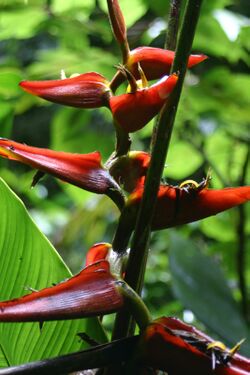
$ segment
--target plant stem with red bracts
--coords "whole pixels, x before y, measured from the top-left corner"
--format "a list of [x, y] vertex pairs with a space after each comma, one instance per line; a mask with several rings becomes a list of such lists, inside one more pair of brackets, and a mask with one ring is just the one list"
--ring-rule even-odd
[[[146, 180], [144, 193], [141, 205], [138, 213], [134, 235], [132, 240], [131, 249], [126, 272], [126, 281], [137, 293], [141, 292], [148, 252], [148, 247], [151, 228], [151, 223], [156, 203], [157, 195], [170, 141], [177, 109], [187, 66], [188, 59], [191, 49], [196, 27], [199, 17], [202, 0], [189, 0], [187, 4], [185, 11], [184, 17], [172, 70], [172, 72], [179, 72], [179, 77], [178, 82], [174, 90], [167, 103], [163, 108], [158, 118], [157, 129], [151, 160]], [[131, 317], [128, 312], [124, 311], [117, 315], [115, 326], [113, 334], [113, 338], [117, 338], [125, 336], [133, 332], [133, 325], [131, 325]], [[117, 232], [114, 243], [117, 244], [117, 239], [122, 236]], [[124, 236], [122, 223], [119, 222], [118, 231], [122, 230]]]

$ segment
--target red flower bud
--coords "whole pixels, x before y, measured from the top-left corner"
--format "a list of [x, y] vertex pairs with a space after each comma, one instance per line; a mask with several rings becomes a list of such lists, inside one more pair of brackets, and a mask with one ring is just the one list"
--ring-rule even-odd
[[175, 318], [165, 318], [163, 317], [155, 321], [147, 327], [140, 340], [138, 351], [141, 358], [141, 363], [157, 369], [166, 371], [172, 375], [188, 374], [201, 375], [245, 375], [249, 374], [250, 368], [250, 360], [237, 354], [232, 350], [227, 349], [223, 344], [217, 346], [213, 340], [194, 327], [186, 324]]
[[177, 74], [172, 74], [171, 76], [165, 77], [155, 84], [148, 88], [139, 89], [135, 92], [114, 96], [110, 98], [110, 107], [116, 122], [127, 132], [135, 132], [143, 127], [157, 114], [176, 85], [178, 78]]
[[108, 255], [109, 251], [112, 247], [112, 245], [108, 243], [98, 243], [94, 245], [88, 250], [88, 251], [86, 255], [86, 266], [88, 266], [98, 261], [105, 260]]
[[[152, 222], [152, 229], [157, 230], [193, 222], [216, 214], [246, 202], [250, 200], [250, 186], [226, 188], [220, 190], [216, 190], [205, 188], [201, 189], [195, 188], [190, 189], [170, 186], [171, 185], [161, 185], [158, 193], [157, 202]], [[133, 192], [130, 196], [127, 203], [127, 208], [131, 213], [131, 217], [134, 217], [143, 195], [143, 187], [140, 187]]]
[[150, 154], [140, 151], [130, 151], [127, 155], [119, 157], [120, 158], [115, 159], [109, 169], [109, 171], [112, 176], [117, 182], [118, 184], [122, 186], [124, 190], [131, 193], [134, 189], [144, 184], [145, 178], [148, 168], [150, 160]]
[[110, 21], [114, 35], [119, 44], [124, 44], [122, 43], [127, 42], [127, 36], [125, 20], [120, 7], [119, 4], [118, 0], [107, 0]]
[[[149, 80], [159, 79], [165, 75], [169, 75], [174, 58], [176, 52], [168, 50], [152, 47], [139, 47], [129, 52], [129, 57], [126, 64], [127, 69], [133, 74], [136, 79], [140, 79], [140, 74], [138, 70], [138, 62], [145, 74], [146, 78]], [[188, 62], [188, 68], [194, 66], [207, 59], [207, 56], [203, 54], [197, 55], [190, 55]], [[124, 75], [119, 70], [116, 75], [112, 81], [112, 90], [115, 91], [125, 79]]]
[[111, 274], [109, 270], [109, 264], [106, 260], [92, 264], [85, 268], [77, 275], [55, 286], [38, 291], [13, 300], [0, 302], [0, 322], [22, 322], [58, 320], [93, 316], [110, 313], [119, 310], [124, 304], [123, 296], [118, 291], [116, 287], [116, 280]]
[[109, 194], [109, 192], [119, 188], [115, 181], [113, 180], [108, 171], [103, 168], [101, 164], [101, 157], [99, 152], [96, 152], [88, 154], [77, 154], [53, 151], [52, 150], [33, 147], [18, 143], [4, 138], [0, 138], [0, 156], [1, 156], [27, 164], [34, 168], [38, 169], [43, 172], [51, 174], [59, 178], [64, 181], [68, 182], [86, 190], [96, 193], [103, 194]]
[[86, 108], [96, 108], [109, 105], [108, 104], [110, 93], [108, 83], [102, 75], [94, 72], [81, 74], [71, 78], [57, 80], [39, 81], [21, 81], [20, 86], [27, 92], [40, 97], [46, 100], [57, 103], [75, 107]]

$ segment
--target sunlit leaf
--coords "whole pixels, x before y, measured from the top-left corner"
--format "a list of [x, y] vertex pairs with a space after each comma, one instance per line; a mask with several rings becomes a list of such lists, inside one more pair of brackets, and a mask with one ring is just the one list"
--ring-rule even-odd
[[16, 38], [20, 39], [32, 37], [36, 33], [36, 29], [41, 22], [44, 21], [47, 15], [46, 14], [42, 7], [34, 7], [30, 6], [28, 7], [24, 7], [16, 8], [15, 11], [5, 11], [1, 12], [0, 35], [0, 39]]
[[[0, 181], [0, 200], [1, 210], [0, 225], [1, 229], [0, 236], [0, 245], [1, 267], [0, 278], [1, 292], [0, 296], [1, 300], [15, 298], [27, 293], [27, 287], [38, 289], [50, 286], [54, 283], [61, 281], [70, 276], [69, 271], [56, 251], [35, 225], [22, 203], [13, 193], [1, 179]], [[37, 323], [13, 324], [0, 324], [0, 346], [7, 360], [10, 365], [18, 364], [37, 359], [54, 356], [76, 350], [83, 346], [83, 343], [78, 340], [77, 333], [87, 331], [87, 333], [98, 340], [103, 339], [100, 327], [96, 319], [91, 326], [91, 332], [88, 331], [88, 320], [77, 320], [73, 321], [66, 321], [45, 323], [41, 331]]]

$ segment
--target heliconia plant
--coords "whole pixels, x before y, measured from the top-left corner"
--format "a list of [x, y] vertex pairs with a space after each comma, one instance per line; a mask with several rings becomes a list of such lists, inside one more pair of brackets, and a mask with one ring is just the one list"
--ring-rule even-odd
[[[205, 54], [191, 54], [191, 48], [200, 11], [202, 0], [188, 0], [178, 36], [176, 51], [144, 46], [130, 50], [124, 16], [117, 0], [107, 0], [109, 18], [114, 37], [121, 50], [122, 62], [111, 80], [96, 72], [76, 74], [68, 78], [42, 81], [22, 81], [19, 86], [25, 91], [48, 101], [85, 110], [105, 107], [109, 109], [116, 133], [116, 150], [110, 150], [110, 156], [105, 162], [98, 151], [86, 154], [62, 152], [30, 146], [5, 138], [0, 138], [0, 157], [26, 164], [37, 171], [31, 186], [36, 185], [44, 174], [49, 174], [63, 181], [93, 193], [107, 195], [115, 204], [120, 214], [113, 241], [97, 242], [87, 252], [84, 267], [78, 274], [54, 285], [0, 302], [0, 322], [39, 322], [76, 319], [117, 313], [110, 342], [99, 345], [91, 338], [85, 338], [93, 347], [84, 351], [0, 370], [0, 374], [61, 374], [98, 368], [97, 374], [158, 374], [158, 370], [165, 371], [170, 375], [196, 374], [201, 375], [246, 375], [250, 373], [250, 360], [238, 354], [243, 340], [238, 342], [230, 349], [222, 342], [214, 340], [194, 327], [172, 317], [153, 319], [141, 296], [151, 232], [195, 222], [243, 204], [250, 200], [250, 186], [228, 187], [214, 189], [209, 187], [210, 176], [198, 183], [191, 178], [175, 186], [161, 180], [186, 70], [208, 59]], [[157, 115], [156, 130], [152, 140], [151, 152], [131, 150], [129, 134], [139, 131]], [[126, 80], [128, 85], [127, 92], [116, 94], [116, 90]], [[172, 1], [174, 12], [170, 13], [170, 32], [172, 23], [178, 21], [174, 18], [176, 3]], [[150, 85], [148, 81], [156, 79], [156, 83]], [[135, 322], [139, 328], [135, 336]]]

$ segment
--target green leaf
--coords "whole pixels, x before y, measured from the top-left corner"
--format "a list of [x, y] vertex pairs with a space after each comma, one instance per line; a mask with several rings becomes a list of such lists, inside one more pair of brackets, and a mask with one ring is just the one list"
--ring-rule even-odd
[[93, 1], [91, 0], [71, 0], [70, 2], [58, 0], [54, 0], [52, 3], [52, 8], [53, 12], [58, 13], [66, 13], [73, 10], [80, 10], [82, 13], [83, 9], [85, 11], [90, 11], [93, 7]]
[[235, 215], [236, 207], [230, 211], [223, 212], [218, 215], [212, 216], [200, 221], [200, 227], [203, 233], [207, 236], [221, 242], [234, 241], [236, 234], [234, 229], [235, 227], [235, 221], [232, 219], [235, 219]]
[[[147, 9], [146, 5], [144, 4], [142, 0], [134, 0], [133, 3], [133, 11], [131, 11], [131, 0], [121, 0], [119, 1], [121, 9], [124, 15], [125, 20], [127, 27], [128, 27], [132, 26], [135, 22], [145, 14]], [[107, 12], [107, 1], [105, 0], [100, 0], [100, 5], [103, 10]]]
[[13, 113], [14, 111], [12, 105], [11, 105], [8, 103], [0, 102], [0, 136], [2, 137], [6, 137], [6, 138], [10, 137], [11, 132], [12, 128], [13, 118]]
[[17, 8], [15, 10], [7, 11], [2, 11], [1, 15], [0, 32], [0, 39], [4, 39], [15, 38], [19, 39], [30, 38], [36, 33], [36, 29], [41, 22], [45, 20], [47, 16], [45, 11], [43, 11], [43, 8], [39, 6], [35, 7], [29, 6], [25, 6], [27, 7]]
[[[0, 230], [0, 255], [1, 259], [0, 286], [0, 300], [6, 300], [26, 294], [25, 287], [31, 287], [35, 289], [40, 289], [61, 281], [70, 276], [70, 272], [59, 255], [49, 242], [36, 226], [23, 205], [2, 179], [0, 179], [0, 199], [1, 205]], [[0, 324], [0, 364], [3, 364], [3, 353], [9, 365], [14, 365], [39, 359], [65, 354], [87, 346], [77, 338], [77, 332], [85, 332], [99, 341], [104, 341], [101, 327], [96, 319], [82, 320], [51, 322], [45, 323], [41, 331], [38, 323], [22, 323]], [[91, 330], [87, 327], [91, 326]]]
[[[84, 73], [90, 71], [96, 71], [103, 75], [109, 80], [115, 73], [114, 65], [117, 64], [117, 59], [110, 53], [106, 51], [104, 55], [103, 50], [96, 48], [87, 48], [82, 52], [77, 52], [69, 48], [61, 47], [61, 48], [50, 50], [42, 50], [37, 52], [37, 60], [28, 67], [28, 75], [29, 79], [59, 79], [61, 70], [65, 70], [66, 75], [67, 77], [74, 73]], [[91, 61], [91, 67], [89, 66]]]
[[[52, 127], [52, 143], [51, 147], [56, 150], [60, 151], [80, 153], [86, 153], [93, 152], [96, 150], [101, 152], [103, 161], [109, 156], [114, 147], [113, 132], [113, 128], [103, 116], [100, 110], [91, 111], [86, 111], [69, 108], [61, 108], [56, 114], [53, 120]], [[109, 116], [111, 121], [111, 116], [105, 108], [104, 110]], [[93, 113], [97, 118], [93, 118]]]
[[1, 96], [5, 99], [9, 99], [18, 95], [22, 93], [22, 92], [18, 85], [22, 78], [20, 71], [16, 69], [4, 68], [3, 67], [0, 71], [0, 83], [1, 81], [0, 90], [0, 96]]
[[236, 43], [228, 39], [226, 34], [217, 20], [210, 15], [203, 15], [200, 19], [197, 32], [195, 37], [194, 42], [193, 48], [207, 54], [211, 56], [223, 57], [232, 63], [237, 62], [244, 54], [243, 48]]
[[170, 268], [172, 276], [173, 289], [178, 298], [182, 301], [183, 305], [193, 311], [197, 318], [231, 347], [242, 338], [248, 338], [242, 347], [241, 352], [247, 354], [250, 349], [250, 333], [240, 311], [238, 306], [234, 300], [223, 273], [218, 264], [211, 258], [205, 255], [189, 240], [175, 236], [171, 238], [170, 251]]
[[191, 145], [186, 142], [175, 139], [170, 148], [169, 153], [167, 160], [167, 166], [165, 169], [165, 174], [169, 177], [179, 180], [183, 179], [188, 176], [194, 173], [199, 167], [203, 163], [202, 157]]

